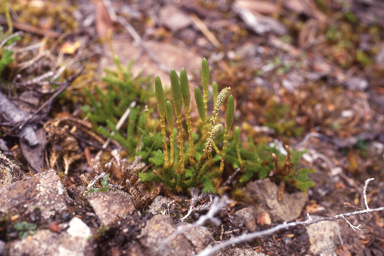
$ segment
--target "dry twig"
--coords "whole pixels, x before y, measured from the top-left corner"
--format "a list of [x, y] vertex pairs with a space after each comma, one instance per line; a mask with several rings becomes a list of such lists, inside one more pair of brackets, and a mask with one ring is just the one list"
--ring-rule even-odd
[[302, 225], [303, 226], [308, 226], [319, 222], [335, 220], [342, 219], [354, 230], [360, 230], [360, 225], [356, 226], [352, 225], [346, 218], [346, 217], [380, 211], [384, 211], [384, 207], [372, 209], [368, 207], [367, 199], [366, 190], [368, 184], [373, 178], [366, 180], [363, 192], [364, 194], [364, 201], [367, 209], [358, 211], [351, 212], [347, 213], [339, 214], [333, 217], [324, 217], [316, 219], [312, 219], [307, 213], [308, 219], [305, 221], [300, 221], [288, 223], [284, 223], [267, 230], [245, 234], [235, 238], [225, 241], [221, 243], [205, 249], [195, 256], [207, 256], [212, 254], [218, 251], [231, 245], [240, 243], [254, 239], [260, 237], [273, 234], [281, 230], [290, 228], [296, 226]]

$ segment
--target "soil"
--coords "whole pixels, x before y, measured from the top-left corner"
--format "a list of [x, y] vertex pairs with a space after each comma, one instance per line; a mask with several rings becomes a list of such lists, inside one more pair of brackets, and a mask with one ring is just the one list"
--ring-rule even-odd
[[[2, 166], [15, 165], [11, 178], [1, 177], [1, 187], [31, 177], [49, 169], [55, 169], [69, 197], [66, 209], [45, 219], [38, 207], [30, 212], [18, 208], [11, 212], [0, 212], [0, 240], [9, 243], [18, 239], [21, 233], [14, 228], [15, 223], [24, 221], [36, 224], [38, 229], [47, 229], [51, 223], [66, 223], [75, 215], [91, 228], [96, 255], [149, 255], [150, 249], [143, 247], [140, 236], [148, 221], [154, 216], [149, 207], [158, 194], [168, 198], [176, 203], [164, 203], [162, 211], [170, 216], [176, 226], [181, 224], [180, 219], [188, 213], [191, 194], [170, 192], [167, 188], [151, 184], [141, 187], [136, 176], [124, 177], [131, 180], [134, 190], [129, 192], [136, 211], [103, 229], [102, 220], [95, 213], [95, 208], [84, 195], [85, 189], [84, 177], [88, 182], [96, 176], [95, 157], [104, 141], [97, 129], [85, 121], [84, 105], [91, 105], [86, 93], [86, 87], [94, 94], [96, 85], [106, 90], [104, 69], [116, 70], [112, 55], [117, 53], [123, 66], [133, 59], [132, 72], [134, 76], [159, 75], [165, 85], [169, 84], [169, 70], [185, 67], [191, 76], [190, 86], [200, 85], [201, 58], [207, 58], [211, 72], [211, 81], [217, 81], [220, 89], [229, 86], [236, 102], [235, 125], [241, 127], [245, 141], [248, 136], [255, 144], [279, 141], [296, 150], [307, 150], [298, 167], [316, 169], [310, 176], [315, 185], [307, 191], [308, 200], [297, 219], [306, 220], [307, 214], [328, 217], [365, 208], [363, 190], [365, 180], [372, 177], [367, 193], [370, 208], [380, 208], [384, 199], [384, 110], [384, 9], [383, 2], [358, 0], [344, 1], [312, 0], [306, 1], [248, 1], [244, 0], [192, 1], [153, 0], [137, 1], [54, 1], [67, 14], [63, 18], [47, 0], [34, 4], [14, 0], [10, 2], [14, 32], [21, 32], [21, 39], [12, 46], [15, 53], [15, 60], [1, 73], [1, 91], [20, 109], [33, 114], [43, 103], [49, 103], [31, 122], [41, 143], [38, 148], [32, 147], [15, 132], [19, 123], [2, 113], [0, 149], [7, 158]], [[382, 211], [373, 214], [350, 217], [349, 221], [355, 225], [361, 224], [362, 231], [355, 232], [345, 221], [339, 220], [341, 242], [333, 253], [337, 255], [384, 255], [384, 217]], [[313, 244], [305, 227], [299, 226], [222, 250], [222, 255], [232, 255], [234, 248], [243, 248], [270, 255], [306, 255]], [[222, 222], [218, 227], [211, 223], [205, 225], [217, 243], [251, 231], [245, 226], [236, 226], [230, 220], [233, 213], [250, 206], [243, 197], [235, 192], [247, 185], [239, 183], [240, 173], [220, 196], [227, 195], [235, 202], [215, 216]], [[112, 142], [101, 156], [101, 161], [105, 163], [113, 159], [112, 149], [122, 149], [118, 142]], [[204, 210], [190, 215], [187, 222], [192, 224], [208, 211]], [[221, 181], [222, 184], [235, 170], [227, 163]], [[0, 22], [4, 31], [8, 30], [4, 8], [0, 10]], [[256, 231], [263, 231], [280, 223], [273, 222], [265, 225], [257, 225]], [[157, 107], [153, 96], [145, 101], [151, 110]], [[300, 191], [288, 183], [284, 191], [291, 194]], [[44, 77], [51, 70], [57, 75], [58, 80], [49, 80]], [[58, 88], [66, 89], [51, 101], [49, 99]], [[255, 26], [245, 15], [253, 16], [259, 23]], [[119, 174], [112, 169], [110, 173], [116, 181]], [[195, 119], [199, 114], [194, 108], [191, 114]], [[151, 117], [157, 119], [156, 110]], [[131, 157], [122, 152], [121, 157]], [[117, 17], [110, 14], [113, 9]], [[58, 72], [64, 65], [66, 70]]]

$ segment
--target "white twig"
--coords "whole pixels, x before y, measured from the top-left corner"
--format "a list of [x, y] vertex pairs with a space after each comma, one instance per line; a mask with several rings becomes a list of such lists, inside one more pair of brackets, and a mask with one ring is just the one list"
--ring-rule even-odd
[[365, 182], [365, 184], [363, 190], [364, 200], [367, 211], [368, 210], [370, 209], [368, 205], [366, 192], [368, 184], [370, 181], [374, 180], [374, 178], [369, 178], [371, 179], [367, 179]]
[[319, 133], [308, 133], [302, 141], [294, 146], [293, 145], [293, 149], [295, 149], [295, 150], [302, 147], [310, 138], [315, 137], [320, 137], [323, 135]]
[[186, 227], [184, 226], [179, 226], [174, 233], [169, 236], [163, 243], [160, 248], [160, 251], [170, 242], [174, 239], [179, 235], [183, 234], [186, 231], [195, 227], [203, 225], [208, 220], [212, 222], [217, 226], [221, 224], [220, 220], [213, 216], [217, 213], [217, 212], [225, 207], [233, 201], [229, 199], [224, 195], [220, 200], [219, 197], [215, 197], [212, 204], [210, 209], [207, 214], [200, 217], [198, 221]]
[[[188, 212], [187, 215], [180, 219], [182, 221], [183, 221], [193, 212], [207, 210], [209, 210], [213, 202], [212, 199], [212, 194], [202, 193], [200, 193], [193, 187], [190, 191], [192, 197], [190, 203], [190, 207]], [[196, 204], [206, 198], [207, 195], [209, 195], [210, 201], [207, 202], [201, 205], [196, 206]]]
[[[137, 102], [133, 101], [122, 116], [116, 125], [116, 130], [119, 130], [125, 122], [128, 117], [129, 117], [130, 113], [130, 108], [132, 107], [133, 109], [136, 105], [136, 103]], [[107, 148], [111, 140], [112, 139], [108, 138], [103, 145], [102, 148]], [[99, 159], [100, 158], [103, 151], [101, 149], [97, 154], [95, 158], [95, 159]], [[110, 134], [112, 135], [115, 133], [113, 132]]]
[[223, 187], [230, 184], [232, 180], [237, 174], [241, 169], [239, 168], [237, 168], [232, 175], [229, 176], [227, 180], [223, 183], [221, 187]]
[[[324, 217], [316, 219], [311, 219], [308, 215], [308, 219], [306, 221], [298, 222], [284, 223], [267, 230], [245, 234], [235, 238], [227, 240], [221, 243], [205, 249], [195, 256], [207, 256], [212, 254], [218, 251], [231, 245], [240, 243], [251, 240], [256, 238], [273, 234], [281, 230], [300, 225], [305, 226], [309, 226], [309, 225], [325, 221], [330, 221], [334, 220], [341, 219], [345, 220], [348, 225], [350, 225], [353, 230], [360, 230], [360, 225], [356, 226], [352, 225], [346, 218], [347, 217], [368, 213], [380, 211], [384, 211], [384, 207], [377, 208], [371, 209], [367, 207], [367, 209], [358, 211], [340, 214], [333, 217]], [[365, 191], [368, 182], [373, 179], [367, 179], [365, 187]], [[366, 194], [364, 193], [364, 194], [366, 198]], [[200, 219], [204, 217], [203, 215]]]

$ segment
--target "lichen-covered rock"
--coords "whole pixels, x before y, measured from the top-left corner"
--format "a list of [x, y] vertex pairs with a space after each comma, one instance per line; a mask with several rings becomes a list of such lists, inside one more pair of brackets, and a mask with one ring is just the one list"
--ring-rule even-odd
[[266, 254], [258, 252], [255, 251], [249, 248], [227, 248], [222, 250], [216, 255], [221, 256], [266, 256]]
[[105, 226], [111, 225], [120, 219], [125, 219], [135, 211], [135, 207], [131, 196], [125, 192], [117, 191], [110, 191], [106, 192], [102, 192], [92, 193], [88, 194], [87, 199], [94, 210], [96, 215], [100, 220], [102, 225]]
[[[337, 255], [335, 251], [338, 245], [340, 245], [339, 232], [339, 228], [337, 223], [332, 221], [326, 221], [322, 222], [316, 223], [306, 227], [310, 240], [312, 243], [308, 252], [314, 255]], [[315, 219], [319, 217], [312, 215], [311, 214], [311, 218]]]
[[272, 222], [286, 222], [294, 220], [299, 217], [305, 204], [308, 199], [308, 195], [301, 193], [303, 192], [298, 192], [291, 194], [284, 192], [284, 196], [282, 200], [278, 202], [277, 192], [278, 194], [278, 189], [277, 185], [272, 182], [268, 179], [264, 179], [248, 183], [246, 187], [244, 192], [246, 201], [252, 208], [254, 212], [257, 216], [262, 212], [266, 212], [270, 215]]
[[160, 214], [164, 214], [166, 212], [167, 208], [168, 207], [163, 207], [166, 206], [172, 202], [172, 199], [165, 197], [161, 196], [157, 196], [153, 201], [149, 207], [149, 212], [150, 212], [154, 215]]
[[[211, 233], [207, 228], [202, 226], [197, 226], [199, 227], [194, 227], [188, 230], [183, 233], [186, 238], [191, 242], [196, 249], [196, 253], [198, 253], [204, 249], [208, 246], [213, 244], [214, 243], [214, 239]], [[189, 224], [184, 227], [187, 227], [191, 225], [192, 224]]]
[[254, 232], [255, 231], [257, 226], [256, 223], [256, 222], [252, 208], [248, 207], [247, 207], [235, 212], [232, 214], [230, 219], [233, 224], [237, 226], [241, 226], [243, 225], [252, 232]]
[[4, 154], [0, 153], [0, 188], [12, 183], [18, 180], [19, 175], [22, 175], [22, 173], [17, 165], [13, 164]]
[[76, 256], [90, 256], [94, 255], [94, 251], [91, 242], [86, 240], [91, 236], [91, 229], [78, 218], [74, 217], [69, 223], [69, 229], [60, 234], [47, 230], [38, 230], [36, 234], [21, 240], [16, 240], [9, 243], [7, 247], [9, 248], [9, 255], [46, 255], [69, 256], [67, 255]]
[[148, 249], [150, 253], [154, 255], [169, 256], [177, 255], [180, 256], [188, 256], [195, 253], [194, 249], [191, 243], [184, 235], [180, 235], [165, 245], [164, 242], [165, 240], [177, 230], [172, 220], [169, 216], [163, 215], [157, 215], [150, 219], [147, 223], [146, 227], [142, 230], [140, 242], [144, 246]]
[[57, 213], [67, 209], [67, 204], [70, 200], [61, 182], [59, 177], [56, 173], [56, 171], [51, 169], [28, 178], [12, 183], [0, 188], [0, 211], [10, 214], [16, 214], [20, 212], [26, 212], [24, 213], [32, 212], [35, 208], [39, 208], [41, 212], [41, 216], [45, 219], [48, 219]]

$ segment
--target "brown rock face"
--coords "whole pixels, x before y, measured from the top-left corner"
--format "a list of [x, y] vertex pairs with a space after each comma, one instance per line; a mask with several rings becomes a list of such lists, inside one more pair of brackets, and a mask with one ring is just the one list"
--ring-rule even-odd
[[292, 194], [284, 193], [283, 201], [278, 201], [277, 195], [278, 189], [277, 185], [272, 182], [268, 179], [264, 179], [248, 183], [245, 189], [245, 198], [247, 202], [253, 209], [255, 214], [258, 215], [263, 212], [266, 212], [270, 215], [272, 222], [286, 222], [294, 220], [299, 217], [306, 202], [308, 198], [308, 195], [298, 192]]
[[56, 171], [51, 169], [29, 178], [24, 179], [0, 188], [0, 194], [2, 195], [0, 198], [0, 211], [10, 214], [17, 213], [21, 211], [32, 212], [35, 208], [39, 208], [41, 210], [41, 214], [44, 219], [48, 219], [56, 213], [67, 210], [67, 203], [70, 200], [61, 182], [59, 177], [56, 173]]

